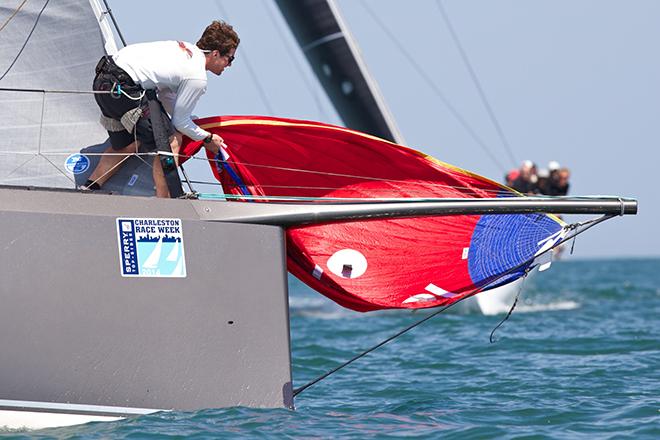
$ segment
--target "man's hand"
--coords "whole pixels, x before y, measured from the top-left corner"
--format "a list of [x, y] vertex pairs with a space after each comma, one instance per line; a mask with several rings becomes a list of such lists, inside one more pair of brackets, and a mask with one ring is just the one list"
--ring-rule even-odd
[[220, 147], [225, 145], [223, 138], [216, 134], [212, 134], [211, 142], [203, 144], [206, 149], [211, 152], [214, 156], [218, 155], [220, 151]]

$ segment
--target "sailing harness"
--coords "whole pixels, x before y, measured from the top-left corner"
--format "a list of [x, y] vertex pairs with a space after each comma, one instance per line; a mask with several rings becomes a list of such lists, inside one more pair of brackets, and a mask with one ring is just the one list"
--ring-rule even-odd
[[168, 127], [169, 119], [165, 114], [155, 89], [144, 90], [139, 84], [135, 83], [128, 73], [116, 64], [111, 56], [106, 55], [101, 58], [95, 68], [96, 76], [94, 83], [94, 89], [98, 91], [107, 91], [113, 99], [119, 100], [125, 98], [135, 102], [135, 106], [125, 111], [122, 104], [119, 119], [109, 117], [102, 114], [100, 118], [101, 125], [109, 132], [118, 132], [125, 131], [136, 136], [136, 127], [141, 118], [149, 118], [154, 141], [154, 148], [158, 153], [165, 178], [171, 197], [176, 198], [182, 196], [184, 193], [169, 142], [170, 128]]

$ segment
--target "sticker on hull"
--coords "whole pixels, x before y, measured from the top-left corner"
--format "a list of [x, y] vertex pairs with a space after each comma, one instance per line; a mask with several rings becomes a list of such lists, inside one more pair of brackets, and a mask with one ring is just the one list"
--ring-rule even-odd
[[186, 277], [186, 271], [182, 224], [181, 219], [149, 218], [117, 218], [117, 226], [121, 274], [125, 277]]

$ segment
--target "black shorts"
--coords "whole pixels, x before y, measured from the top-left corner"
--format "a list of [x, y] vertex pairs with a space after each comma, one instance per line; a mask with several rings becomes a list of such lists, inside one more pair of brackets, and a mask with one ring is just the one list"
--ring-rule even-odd
[[[137, 122], [132, 134], [125, 129], [118, 131], [107, 131], [113, 150], [121, 150], [136, 140], [140, 140], [140, 151], [152, 151], [157, 149], [154, 136], [148, 103], [145, 95], [140, 99], [132, 99], [122, 94], [95, 94], [96, 101], [103, 115], [118, 122], [125, 113], [138, 107], [142, 108], [142, 115]], [[101, 71], [96, 75], [93, 85], [93, 91], [105, 91], [116, 90], [116, 84], [119, 83], [124, 92], [135, 98], [144, 95], [141, 87], [135, 84], [122, 69], [123, 75], [117, 75], [113, 72]], [[172, 135], [175, 131], [170, 119], [161, 103], [159, 101], [160, 114], [156, 116], [161, 118], [162, 125], [166, 127], [168, 137]], [[113, 65], [112, 68], [120, 69]]]

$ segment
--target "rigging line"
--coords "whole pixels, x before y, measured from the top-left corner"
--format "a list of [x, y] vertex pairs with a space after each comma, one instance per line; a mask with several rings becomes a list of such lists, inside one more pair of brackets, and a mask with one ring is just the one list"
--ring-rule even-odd
[[48, 162], [59, 172], [63, 175], [75, 185], [75, 180], [71, 178], [68, 174], [63, 171], [55, 164], [45, 155], [39, 152], [39, 156], [42, 157]]
[[127, 160], [131, 157], [136, 156], [146, 164], [149, 166], [152, 166], [149, 164], [136, 154], [134, 153], [130, 153], [132, 154], [127, 154], [121, 161], [109, 169], [104, 173], [96, 179], [91, 182], [90, 186], [96, 183], [105, 176], [107, 175], [120, 166]]
[[182, 164], [180, 164], [179, 167], [184, 177], [184, 180], [189, 188], [190, 194], [198, 194], [198, 192], [194, 190], [191, 180], [189, 178], [187, 173], [184, 168]]
[[371, 16], [381, 29], [395, 45], [403, 56], [407, 59], [410, 64], [424, 80], [427, 84], [438, 96], [452, 115], [468, 133], [472, 138], [484, 151], [496, 165], [500, 168], [501, 172], [505, 173], [506, 169], [478, 135], [450, 102], [446, 96], [424, 71], [416, 61], [389, 30], [368, 5], [364, 1], [360, 3]]
[[64, 176], [75, 184], [75, 180], [70, 177], [69, 175], [64, 172], [56, 165], [46, 156], [42, 154], [41, 149], [42, 145], [43, 129], [43, 124], [44, 120], [45, 110], [46, 93], [42, 93], [42, 97], [41, 114], [40, 121], [38, 137], [38, 150], [37, 155], [44, 158], [47, 162], [51, 164], [57, 171], [64, 175]]
[[38, 154], [36, 153], [27, 153], [31, 155], [31, 156], [28, 160], [24, 162], [9, 173], [3, 180], [5, 180], [7, 179], [13, 174], [21, 168], [26, 165], [37, 157], [38, 157]]
[[[286, 185], [276, 185], [260, 184], [259, 188], [282, 189], [294, 189], [317, 190], [321, 190], [330, 191], [344, 189], [344, 186], [329, 187], [319, 186], [308, 186]], [[436, 184], [430, 184], [428, 186], [439, 188], [447, 188], [460, 190], [463, 189], [468, 190], [472, 188], [467, 187]], [[191, 183], [220, 186], [223, 184], [216, 182], [191, 180]], [[381, 192], [389, 193], [392, 189], [384, 188], [370, 188], [369, 191], [374, 193]], [[481, 189], [480, 192], [494, 195], [498, 195], [502, 192], [498, 190], [493, 190]], [[507, 196], [516, 197], [514, 194], [506, 194]], [[400, 197], [403, 199], [409, 198], [410, 196]]]
[[[584, 232], [597, 224], [614, 217], [618, 215], [605, 215], [598, 218], [580, 223], [573, 224], [568, 226], [571, 229], [576, 230], [575, 234], [562, 240], [560, 240], [547, 250], [506, 271], [495, 277], [486, 284], [473, 290], [463, 297], [456, 301], [448, 305], [443, 307], [425, 318], [412, 324], [395, 334], [387, 338], [383, 341], [355, 356], [349, 360], [293, 391], [294, 398], [303, 391], [308, 388], [378, 348], [393, 340], [462, 301], [481, 292], [489, 285], [518, 270], [527, 265], [533, 264], [534, 260], [540, 256], [551, 251], [556, 247], [568, 240]], [[583, 229], [579, 230], [579, 226], [587, 226]]]
[[501, 326], [508, 320], [515, 308], [524, 286], [526, 280], [529, 273], [527, 270], [524, 276], [523, 275], [523, 280], [519, 288], [514, 301], [510, 309], [504, 319], [501, 320], [495, 328], [491, 331], [489, 338], [490, 344], [495, 342], [493, 338], [495, 333], [497, 329]]
[[322, 120], [327, 120], [328, 116], [324, 108], [321, 103], [321, 98], [308, 77], [305, 73], [304, 69], [298, 59], [292, 54], [298, 49], [291, 46], [291, 42], [286, 38], [280, 22], [276, 18], [271, 8], [274, 8], [274, 2], [268, 1], [267, 3], [268, 7], [265, 8], [269, 17], [280, 37], [280, 39], [284, 41], [287, 47], [287, 56], [293, 63], [296, 69], [302, 78], [306, 88], [308, 90], [314, 101], [320, 116]]
[[0, 25], [0, 32], [2, 32], [2, 31], [15, 16], [21, 9], [25, 4], [27, 1], [28, 0], [23, 0], [23, 1], [14, 11], [2, 25], [1, 27]]
[[1, 82], [13, 67], [18, 60], [24, 50], [32, 35], [37, 26], [38, 23], [44, 11], [50, 0], [46, 0], [37, 17], [31, 30], [30, 31], [21, 48], [7, 69], [0, 77]]
[[120, 30], [116, 20], [113, 13], [108, 4], [107, 0], [103, 0], [106, 9], [105, 13], [109, 15], [111, 19], [119, 37], [124, 47], [128, 46], [127, 45], [125, 40]]
[[[259, 188], [282, 189], [292, 189], [315, 190], [333, 191], [343, 189], [346, 187], [340, 186], [333, 187], [313, 186], [280, 185], [274, 185], [260, 184]], [[370, 188], [369, 191], [373, 193], [382, 192], [391, 193], [391, 189], [385, 188]], [[433, 184], [428, 186], [443, 187], [454, 189], [471, 189], [465, 187], [453, 186], [437, 184]], [[217, 182], [203, 181], [190, 181], [193, 183], [221, 186], [221, 183]], [[496, 195], [500, 195], [500, 191], [490, 190], [480, 190], [480, 192], [489, 193]], [[413, 194], [409, 194], [398, 198], [402, 199], [409, 199]], [[357, 199], [357, 197], [349, 197], [352, 199]], [[319, 198], [323, 199], [327, 197], [322, 196]], [[337, 197], [341, 199], [344, 197]], [[269, 197], [268, 195], [263, 197]], [[365, 197], [361, 199], [367, 198]]]
[[[328, 175], [338, 177], [343, 177], [374, 181], [381, 181], [389, 183], [404, 183], [408, 181], [404, 179], [389, 179], [373, 177], [342, 174], [336, 174], [319, 171], [308, 170], [267, 165], [253, 164], [235, 161], [227, 161], [228, 163], [242, 165], [248, 167], [258, 167], [286, 171], [306, 173], [314, 173], [318, 175]], [[478, 188], [429, 182], [425, 182], [426, 186], [437, 188], [446, 188], [458, 190], [469, 190], [487, 194], [500, 195], [507, 197], [517, 197], [516, 193], [509, 193], [501, 194], [504, 189], [492, 189]], [[334, 190], [344, 188], [342, 187], [292, 186], [280, 185], [259, 185], [264, 188], [276, 188]], [[546, 198], [588, 198], [602, 198], [604, 197], [574, 196], [548, 196], [538, 195], [535, 197]], [[215, 162], [216, 160], [181, 154], [178, 154], [179, 157], [210, 162]], [[6, 154], [19, 155], [31, 155], [35, 153], [20, 151], [0, 151], [0, 155]], [[83, 153], [88, 156], [121, 155], [125, 155], [125, 153]], [[191, 180], [192, 183], [221, 186], [220, 182], [198, 181]], [[69, 152], [51, 152], [50, 155], [67, 155], [72, 154]], [[139, 157], [153, 155], [153, 153], [132, 153]], [[380, 189], [374, 188], [370, 191], [390, 191], [387, 189]], [[614, 196], [604, 196], [611, 197], [617, 198]]]
[[45, 111], [45, 107], [46, 93], [43, 93], [42, 96], [41, 113], [39, 129], [38, 138], [38, 153], [40, 156], [41, 152], [42, 139], [43, 127], [44, 117]]
[[497, 131], [501, 141], [514, 167], [518, 166], [509, 143], [484, 91], [483, 88], [463, 47], [444, 7], [441, 0], [436, 0], [436, 3], [446, 24], [448, 29], [473, 81], [484, 106], [485, 107], [490, 118]]
[[[372, 181], [395, 182], [409, 182], [408, 180], [402, 179], [390, 179], [375, 177], [353, 175], [340, 173], [324, 172], [320, 171], [286, 167], [258, 164], [253, 164], [245, 162], [231, 161], [227, 160], [226, 162], [237, 165], [249, 166], [249, 167], [273, 169], [275, 170], [296, 172], [337, 177], [345, 177]], [[199, 160], [211, 162], [215, 162], [218, 159], [199, 158], [201, 157], [180, 155], [182, 157], [187, 157], [194, 160]], [[460, 188], [470, 189], [470, 187], [455, 187]], [[446, 185], [450, 187], [452, 186]]]
[[[241, 58], [242, 58], [250, 76], [252, 80], [256, 87], [261, 99], [266, 107], [269, 114], [274, 115], [273, 109], [265, 91], [259, 81], [253, 68], [248, 56], [247, 57], [246, 49], [242, 49], [242, 53]], [[217, 0], [213, 2], [217, 7], [222, 15], [229, 20], [229, 15], [223, 6], [221, 0]]]
[[[130, 153], [124, 153], [103, 152], [99, 153], [88, 152], [84, 153], [79, 153], [88, 156], [123, 156]], [[4, 154], [15, 155], [33, 155], [38, 153], [26, 151], [10, 151], [0, 151], [0, 155]], [[66, 151], [46, 151], [46, 153], [52, 156], [61, 156], [75, 154], [78, 152]], [[152, 156], [157, 153], [151, 152], [135, 152], [131, 154], [138, 156]]]
[[[112, 94], [112, 91], [96, 91], [74, 90], [68, 90], [46, 89], [36, 89], [20, 88], [4, 87], [0, 87], [0, 91], [18, 92], [39, 93], [67, 94]], [[126, 93], [122, 91], [122, 93]]]
[[306, 389], [326, 378], [332, 374], [361, 358], [380, 347], [395, 339], [432, 318], [448, 309], [458, 302], [457, 301], [438, 310], [419, 321], [412, 324], [400, 331], [368, 349], [322, 375], [293, 391], [293, 396], [296, 396]]
[[[312, 197], [290, 196], [273, 196], [239, 195], [231, 193], [211, 194], [202, 193], [202, 198], [207, 199], [214, 199], [216, 195], [223, 199], [254, 200], [281, 202], [306, 202], [323, 204], [328, 202], [334, 204], [338, 203], [353, 204], [359, 204], [363, 205], [383, 203], [407, 203], [414, 204], [424, 202], [443, 202], [454, 201], [458, 199], [428, 198], [389, 198], [385, 197], [381, 198], [377, 197], [369, 198], [335, 197]], [[459, 214], [450, 214], [453, 215], [461, 215]]]
[[301, 387], [295, 389], [293, 393], [294, 397], [306, 389], [324, 379], [339, 370], [345, 367], [369, 353], [404, 334], [423, 323], [443, 312], [462, 301], [479, 293], [485, 289], [489, 285], [532, 262], [537, 257], [535, 256], [530, 259], [513, 268], [506, 271], [480, 287], [475, 288], [463, 297], [456, 301], [445, 306], [419, 321], [415, 322], [407, 327], [370, 348], [355, 356], [349, 360]]
[[[340, 197], [324, 196], [314, 197], [278, 195], [263, 195], [243, 194], [239, 195], [231, 193], [202, 193], [201, 197], [213, 199], [218, 196], [224, 199], [229, 198], [260, 200], [273, 200], [278, 201], [287, 200], [316, 202], [339, 201], [351, 203], [367, 204], [377, 202], [415, 203], [426, 202], [457, 202], [469, 200], [484, 200], [486, 199], [474, 198], [442, 197], [425, 197], [427, 196], [407, 197]], [[544, 215], [549, 215], [543, 212], [536, 212], [519, 214], [528, 217], [527, 222], [535, 222], [533, 216]], [[191, 183], [204, 184], [211, 185], [212, 183], [192, 180]], [[545, 227], [543, 232], [550, 232], [549, 228]], [[471, 216], [476, 214], [467, 214]], [[454, 215], [462, 215], [460, 214], [451, 214]], [[231, 185], [236, 187], [236, 184]], [[503, 200], [499, 197], [498, 200]]]

